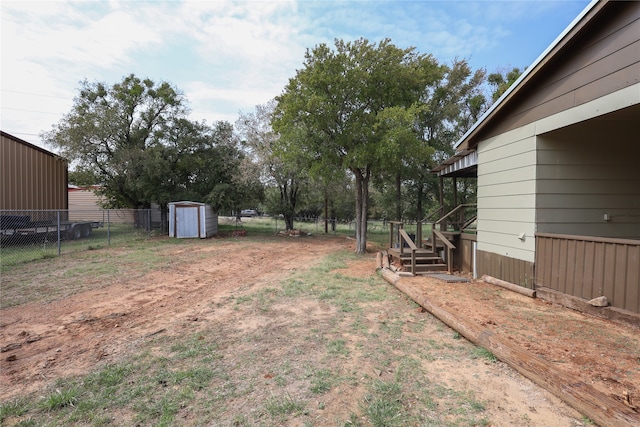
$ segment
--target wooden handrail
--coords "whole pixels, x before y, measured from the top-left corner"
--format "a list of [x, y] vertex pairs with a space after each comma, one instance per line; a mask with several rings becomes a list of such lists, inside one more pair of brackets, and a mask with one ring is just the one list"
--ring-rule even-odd
[[399, 228], [399, 236], [401, 237], [400, 242], [400, 254], [404, 254], [404, 243], [405, 241], [411, 250], [411, 262], [412, 272], [415, 276], [416, 266], [416, 252], [418, 248], [415, 244], [411, 238], [403, 228]]
[[462, 225], [461, 230], [465, 230], [470, 225], [477, 220], [477, 215], [467, 221]]
[[442, 241], [449, 250], [455, 250], [456, 248], [440, 231], [433, 229], [433, 234]]
[[418, 222], [431, 222], [430, 220], [435, 216], [437, 215], [438, 216], [442, 215], [442, 211], [444, 210], [444, 206], [440, 206], [440, 207], [428, 214], [421, 220]]
[[475, 206], [477, 206], [477, 204], [473, 203], [475, 204], [461, 204], [442, 217], [437, 221], [434, 223], [439, 225], [440, 223], [450, 216], [463, 208]]
[[439, 231], [434, 228], [432, 229], [433, 235], [433, 241], [434, 249], [436, 246], [436, 238], [440, 239], [444, 243], [447, 248], [446, 263], [447, 261], [447, 269], [449, 273], [453, 273], [452, 251], [456, 249], [455, 245], [454, 245]]
[[409, 248], [417, 250], [418, 248], [413, 241], [406, 231], [404, 229], [400, 229], [400, 235], [404, 241], [408, 244]]

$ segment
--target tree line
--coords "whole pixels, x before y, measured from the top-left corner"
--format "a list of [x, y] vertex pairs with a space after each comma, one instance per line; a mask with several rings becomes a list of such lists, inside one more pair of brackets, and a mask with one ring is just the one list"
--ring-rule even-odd
[[[287, 229], [293, 228], [294, 217], [300, 213], [328, 218], [356, 219], [356, 253], [366, 251], [367, 218], [418, 219], [437, 205], [437, 178], [429, 171], [453, 153], [453, 145], [521, 73], [517, 68], [488, 75], [484, 69], [472, 70], [467, 61], [459, 58], [448, 65], [413, 48], [400, 49], [387, 39], [376, 43], [361, 39], [353, 41], [336, 40], [333, 47], [323, 43], [307, 50], [302, 67], [292, 76], [280, 95], [251, 112], [241, 113], [235, 125], [221, 120], [212, 124], [190, 120], [186, 96], [170, 83], [138, 78], [133, 74], [112, 85], [84, 80], [69, 112], [48, 132], [41, 134], [42, 140], [71, 161], [70, 182], [79, 185], [97, 185], [106, 207], [147, 208], [154, 202], [164, 209], [170, 201], [187, 200], [207, 203], [219, 212], [238, 212], [244, 208], [256, 208], [284, 216]], [[460, 182], [462, 198], [474, 196], [474, 183]]]

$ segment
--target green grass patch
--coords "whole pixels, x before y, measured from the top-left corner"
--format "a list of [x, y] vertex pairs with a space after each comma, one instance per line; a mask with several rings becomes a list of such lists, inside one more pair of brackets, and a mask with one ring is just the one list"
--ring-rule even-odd
[[311, 385], [310, 389], [312, 393], [317, 394], [322, 394], [328, 392], [333, 386], [335, 380], [332, 371], [326, 368], [322, 368], [314, 371], [312, 375]]
[[472, 352], [472, 353], [471, 357], [475, 359], [484, 359], [492, 363], [494, 363], [498, 361], [497, 357], [492, 353], [488, 350], [482, 347], [475, 347]]
[[345, 341], [341, 339], [336, 339], [338, 340], [333, 340], [328, 342], [326, 347], [327, 347], [328, 354], [336, 356], [339, 355], [343, 356], [348, 357], [350, 353]]
[[[392, 426], [416, 425], [463, 426], [485, 425], [486, 404], [463, 388], [450, 388], [431, 370], [429, 360], [468, 360], [480, 356], [466, 340], [455, 341], [451, 331], [415, 311], [415, 305], [377, 276], [361, 280], [335, 271], [362, 257], [340, 249], [310, 268], [302, 268], [265, 285], [251, 279], [208, 306], [217, 314], [184, 328], [181, 322], [170, 323], [167, 332], [138, 341], [120, 354], [121, 359], [79, 377], [64, 378], [48, 388], [18, 400], [3, 402], [0, 408], [0, 425], [146, 425], [223, 425], [248, 426], [295, 425]], [[29, 283], [39, 283], [43, 277], [53, 278], [56, 266], [69, 267], [49, 282], [75, 286], [85, 280], [79, 272], [86, 267], [95, 281], [108, 282], [122, 276], [135, 277], [139, 269], [159, 270], [185, 264], [203, 252], [214, 261], [216, 239], [204, 242], [173, 239], [150, 239], [123, 244], [116, 250], [94, 250], [40, 262], [46, 270], [45, 275], [24, 270]], [[238, 239], [238, 245], [280, 239], [263, 233]], [[185, 245], [185, 251], [168, 250], [174, 245]], [[225, 245], [234, 245], [233, 240], [225, 239]], [[207, 244], [207, 252], [197, 249]], [[56, 290], [41, 289], [42, 294]], [[174, 255], [184, 251], [184, 258]]]
[[303, 414], [306, 407], [306, 403], [287, 394], [281, 396], [274, 396], [267, 400], [264, 405], [265, 409], [269, 415], [274, 418], [281, 418], [288, 415], [298, 415]]
[[378, 427], [390, 427], [407, 425], [407, 418], [403, 410], [402, 401], [402, 385], [396, 382], [387, 382], [380, 380], [374, 380], [370, 387], [369, 393], [364, 400], [364, 412], [373, 426]]
[[42, 403], [43, 410], [52, 411], [68, 407], [73, 407], [78, 403], [80, 392], [77, 387], [72, 387], [68, 388], [58, 389], [46, 396]]
[[29, 400], [23, 397], [17, 398], [7, 402], [0, 404], [0, 425], [6, 420], [10, 418], [16, 418], [21, 416], [27, 413], [30, 409], [31, 404]]

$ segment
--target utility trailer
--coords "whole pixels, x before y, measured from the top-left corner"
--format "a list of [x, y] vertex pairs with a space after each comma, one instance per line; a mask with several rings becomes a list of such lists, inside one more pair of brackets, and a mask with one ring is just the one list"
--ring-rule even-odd
[[98, 221], [92, 221], [34, 220], [28, 215], [0, 215], [0, 238], [3, 244], [11, 242], [15, 244], [31, 242], [34, 240], [55, 240], [59, 239], [74, 240], [90, 237], [93, 229], [103, 227], [103, 223]]

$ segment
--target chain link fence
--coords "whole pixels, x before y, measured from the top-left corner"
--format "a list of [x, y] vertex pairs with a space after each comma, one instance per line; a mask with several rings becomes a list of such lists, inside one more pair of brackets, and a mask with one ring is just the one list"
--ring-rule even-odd
[[14, 265], [73, 252], [99, 248], [138, 238], [161, 234], [163, 230], [163, 221], [160, 209], [111, 209], [107, 210], [0, 210], [0, 266], [2, 270]]

